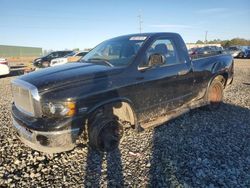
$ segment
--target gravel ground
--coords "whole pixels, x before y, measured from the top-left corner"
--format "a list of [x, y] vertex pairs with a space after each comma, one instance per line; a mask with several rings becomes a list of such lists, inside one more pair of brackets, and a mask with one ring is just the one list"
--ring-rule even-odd
[[214, 112], [210, 112], [202, 109], [197, 109], [157, 128], [137, 134], [130, 130], [125, 131], [126, 136], [123, 143], [121, 144], [120, 149], [109, 154], [99, 154], [94, 151], [88, 149], [84, 143], [80, 143], [73, 151], [59, 154], [49, 155], [34, 151], [22, 144], [17, 138], [13, 132], [11, 120], [10, 105], [11, 104], [10, 77], [0, 78], [0, 187], [105, 187], [217, 187], [250, 187], [250, 65], [250, 60], [236, 60], [235, 67], [235, 77], [233, 85], [226, 89], [224, 98], [225, 102], [219, 110]]

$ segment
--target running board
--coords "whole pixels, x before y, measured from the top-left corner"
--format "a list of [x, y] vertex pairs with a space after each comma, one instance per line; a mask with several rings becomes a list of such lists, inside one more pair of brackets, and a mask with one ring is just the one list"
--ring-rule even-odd
[[203, 100], [195, 101], [194, 103], [194, 101], [180, 107], [174, 110], [170, 111], [164, 115], [157, 117], [157, 118], [146, 123], [141, 122], [140, 124], [141, 128], [145, 129], [157, 127], [157, 126], [161, 125], [166, 122], [173, 119], [178, 117], [188, 112], [193, 109], [198, 108], [202, 106], [204, 106], [208, 104], [208, 102], [207, 102], [202, 99]]

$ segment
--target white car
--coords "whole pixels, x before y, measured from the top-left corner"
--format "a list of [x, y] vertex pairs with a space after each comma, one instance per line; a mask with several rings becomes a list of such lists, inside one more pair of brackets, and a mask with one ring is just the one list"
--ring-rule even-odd
[[3, 58], [0, 58], [0, 76], [7, 75], [10, 73], [10, 68], [9, 68], [7, 60]]
[[52, 60], [50, 65], [51, 67], [65, 64], [69, 62], [73, 62], [77, 61], [82, 57], [88, 53], [87, 51], [82, 51], [78, 52], [73, 52], [61, 58], [57, 58]]

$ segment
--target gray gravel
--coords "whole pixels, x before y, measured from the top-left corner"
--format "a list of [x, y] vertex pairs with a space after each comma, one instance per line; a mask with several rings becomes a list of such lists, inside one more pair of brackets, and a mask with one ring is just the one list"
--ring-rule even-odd
[[85, 144], [80, 142], [74, 151], [59, 154], [49, 155], [34, 151], [22, 144], [17, 138], [13, 132], [12, 127], [10, 109], [11, 100], [10, 83], [11, 77], [0, 78], [0, 187], [75, 187], [124, 187], [211, 187], [250, 187], [250, 60], [236, 60], [235, 69], [235, 79], [233, 85], [226, 89], [225, 94], [225, 103], [218, 111], [210, 112], [203, 109], [197, 109], [153, 130], [148, 130], [142, 133], [138, 134], [130, 130], [125, 131], [126, 137], [118, 150], [109, 154], [99, 154], [87, 148]]

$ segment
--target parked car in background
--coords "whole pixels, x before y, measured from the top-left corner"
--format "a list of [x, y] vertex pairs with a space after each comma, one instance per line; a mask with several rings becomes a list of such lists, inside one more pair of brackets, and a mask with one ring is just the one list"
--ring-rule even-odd
[[51, 67], [61, 65], [71, 62], [75, 62], [78, 61], [88, 53], [87, 51], [81, 51], [77, 52], [75, 51], [61, 58], [58, 58], [51, 60], [51, 62], [50, 66], [53, 66]]
[[214, 52], [222, 53], [224, 51], [223, 47], [215, 46], [210, 46], [211, 51]]
[[50, 66], [51, 62], [51, 60], [54, 60], [52, 59], [63, 57], [73, 52], [72, 50], [67, 50], [63, 51], [55, 51], [48, 54], [42, 57], [40, 57], [36, 59], [33, 61], [33, 65], [37, 68], [45, 68]]
[[7, 59], [3, 58], [0, 58], [0, 76], [7, 75], [10, 73], [10, 70]]
[[244, 57], [244, 50], [242, 49], [238, 46], [232, 46], [230, 47], [229, 47], [226, 49], [228, 52], [229, 53], [235, 58], [240, 58]]
[[202, 57], [206, 57], [212, 55], [220, 54], [225, 50], [221, 47], [213, 46], [203, 46], [205, 47], [194, 48], [190, 49], [189, 52], [190, 57], [194, 59]]
[[188, 52], [190, 56], [197, 55], [198, 54], [198, 50], [199, 51], [202, 49], [198, 47], [196, 48], [192, 48], [188, 50]]
[[244, 58], [250, 58], [250, 48], [249, 48], [245, 50]]
[[240, 53], [241, 57], [245, 58], [249, 58], [249, 54], [250, 46], [243, 46], [239, 47], [242, 49], [242, 53], [241, 55]]

